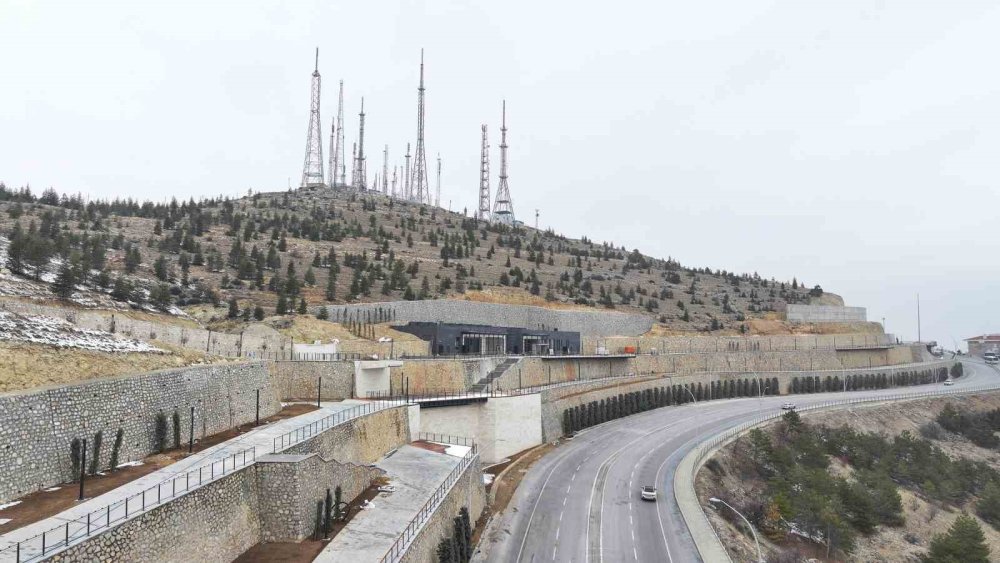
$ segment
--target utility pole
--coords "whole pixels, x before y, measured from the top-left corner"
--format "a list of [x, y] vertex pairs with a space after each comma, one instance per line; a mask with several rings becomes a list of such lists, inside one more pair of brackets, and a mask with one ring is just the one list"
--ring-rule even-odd
[[539, 209], [535, 208], [535, 229], [538, 230], [539, 226]]
[[442, 161], [439, 152], [437, 160], [437, 172], [436, 187], [435, 206], [440, 207], [441, 176]]
[[918, 342], [922, 342], [921, 325], [920, 299], [919, 293], [917, 293], [917, 308], [918, 338]]
[[410, 171], [411, 170], [410, 163], [411, 156], [410, 151], [410, 145], [408, 142], [407, 147], [404, 183], [405, 181], [405, 199], [411, 201], [413, 200], [412, 187]]

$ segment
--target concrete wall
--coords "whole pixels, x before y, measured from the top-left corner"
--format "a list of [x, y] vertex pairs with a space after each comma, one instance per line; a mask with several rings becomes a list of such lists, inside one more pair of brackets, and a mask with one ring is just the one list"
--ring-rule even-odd
[[454, 435], [474, 438], [484, 463], [495, 463], [509, 456], [542, 443], [542, 436], [540, 423], [542, 408], [540, 393], [520, 396], [491, 398], [487, 401], [451, 407], [422, 408], [420, 415], [420, 431]]
[[182, 442], [187, 442], [190, 425], [190, 407], [195, 406], [195, 436], [203, 437], [254, 421], [256, 413], [256, 390], [260, 389], [262, 418], [280, 411], [280, 404], [263, 363], [202, 366], [159, 371], [141, 375], [95, 380], [74, 385], [3, 394], [0, 399], [0, 503], [37, 490], [71, 480], [70, 442], [74, 438], [87, 438], [91, 443], [96, 432], [103, 431], [100, 466], [107, 467], [117, 428], [123, 428], [125, 434], [119, 458], [120, 462], [140, 459], [155, 451], [154, 432], [156, 414], [162, 411], [168, 418], [168, 442], [172, 442], [172, 414], [176, 410], [180, 413]]
[[407, 551], [400, 560], [401, 563], [433, 563], [438, 561], [436, 550], [441, 540], [453, 534], [453, 518], [458, 516], [462, 507], [467, 507], [472, 525], [479, 519], [486, 505], [486, 494], [482, 479], [481, 465], [478, 456], [469, 465], [430, 518], [419, 531]]
[[343, 502], [349, 502], [366, 490], [383, 472], [377, 468], [323, 459], [316, 453], [293, 455], [270, 455], [259, 458], [256, 466], [257, 485], [260, 497], [260, 515], [263, 542], [286, 541], [299, 541], [318, 532], [320, 522], [317, 518], [317, 504], [322, 505], [328, 488], [332, 494], [340, 485]]
[[53, 556], [50, 560], [56, 562], [89, 563], [94, 561], [187, 563], [193, 561], [231, 561], [261, 540], [261, 524], [254, 466], [250, 466], [146, 512], [108, 531]]
[[499, 304], [470, 301], [437, 299], [421, 301], [401, 301], [351, 305], [327, 306], [332, 319], [341, 318], [345, 313], [355, 315], [359, 312], [382, 310], [391, 311], [391, 321], [403, 323], [411, 321], [461, 323], [530, 328], [554, 328], [567, 331], [577, 331], [584, 335], [608, 336], [613, 335], [639, 335], [649, 331], [653, 323], [653, 317], [639, 314], [631, 314], [609, 311], [568, 310], [550, 309], [535, 306]]
[[838, 347], [884, 345], [896, 343], [892, 335], [860, 333], [845, 333], [847, 334], [752, 336], [675, 336], [655, 337], [651, 336], [617, 337], [597, 337], [591, 336], [583, 338], [583, 352], [589, 354], [596, 353], [597, 347], [605, 347], [611, 353], [618, 353], [626, 346], [636, 347], [639, 354], [655, 350], [661, 353], [748, 351], [797, 351], [817, 349], [834, 349]]
[[862, 307], [850, 307], [827, 305], [816, 305], [788, 304], [786, 310], [786, 318], [789, 322], [810, 323], [833, 322], [863, 322], [867, 321], [866, 309]]
[[298, 399], [316, 400], [320, 378], [322, 381], [322, 400], [341, 400], [353, 397], [354, 386], [354, 361], [318, 361], [314, 362], [302, 361], [275, 361], [271, 366], [272, 383], [281, 400]]

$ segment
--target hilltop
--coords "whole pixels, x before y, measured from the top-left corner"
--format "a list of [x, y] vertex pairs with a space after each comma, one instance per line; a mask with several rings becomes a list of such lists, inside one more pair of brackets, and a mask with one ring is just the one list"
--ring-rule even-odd
[[610, 242], [576, 239], [522, 225], [511, 227], [479, 221], [465, 214], [354, 190], [306, 189], [161, 204], [131, 200], [85, 202], [79, 197], [61, 196], [51, 189], [36, 197], [28, 188], [11, 189], [0, 184], [0, 260], [10, 273], [0, 273], [0, 294], [38, 300], [60, 299], [88, 307], [134, 308], [190, 315], [206, 323], [228, 316], [251, 320], [332, 304], [444, 298], [538, 305], [557, 308], [611, 309], [649, 315], [659, 322], [654, 329], [662, 333], [693, 331], [753, 331], [752, 319], [776, 321], [787, 303], [841, 303], [840, 298], [817, 287], [808, 290], [795, 280], [779, 281], [756, 274], [682, 265], [671, 258], [658, 258]]

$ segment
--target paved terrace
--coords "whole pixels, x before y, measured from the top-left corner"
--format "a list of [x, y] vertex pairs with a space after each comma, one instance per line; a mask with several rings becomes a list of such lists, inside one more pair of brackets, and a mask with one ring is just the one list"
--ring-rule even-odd
[[379, 468], [385, 470], [395, 491], [391, 493], [382, 493], [372, 501], [365, 510], [358, 514], [335, 536], [314, 561], [320, 563], [351, 561], [356, 563], [379, 562], [436, 490], [461, 461], [460, 457], [431, 451], [410, 445], [404, 445], [375, 464]]
[[[233, 471], [232, 457], [237, 454], [236, 465], [240, 467], [253, 463], [251, 454], [247, 453], [245, 465], [242, 452], [255, 447], [257, 457], [273, 453], [275, 438], [306, 425], [365, 403], [367, 401], [347, 401], [321, 403], [321, 408], [315, 411], [262, 426], [221, 444], [203, 450], [106, 493], [86, 500], [54, 516], [12, 531], [0, 537], [0, 561], [15, 560], [13, 545], [22, 542], [20, 560], [26, 561], [38, 558], [41, 550], [41, 540], [33, 538], [43, 533], [70, 523], [69, 535], [71, 544], [86, 535], [84, 526], [77, 523], [81, 519], [85, 520], [88, 513], [103, 510], [108, 506], [120, 503], [110, 511], [112, 525], [116, 526], [135, 516], [144, 513], [137, 501], [129, 502], [128, 519], [123, 502], [128, 498], [166, 481], [183, 476], [187, 472], [203, 466], [207, 485], [210, 470], [209, 465], [215, 462], [215, 472], [218, 477], [221, 460], [226, 460], [227, 471]], [[52, 532], [47, 535], [46, 556], [54, 554], [61, 548], [51, 549], [64, 541], [63, 534]], [[95, 534], [105, 531], [106, 518], [94, 523]], [[149, 509], [156, 506], [156, 494], [152, 494], [146, 504]], [[192, 479], [189, 491], [198, 488]], [[285, 447], [290, 447], [293, 443], [286, 443]]]

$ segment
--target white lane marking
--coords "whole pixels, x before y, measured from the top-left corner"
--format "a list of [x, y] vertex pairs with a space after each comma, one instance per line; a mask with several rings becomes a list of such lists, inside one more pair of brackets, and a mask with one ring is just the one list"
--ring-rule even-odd
[[571, 481], [575, 480], [575, 477], [577, 473], [575, 471], [574, 473], [571, 477]]
[[562, 511], [561, 510], [559, 517], [559, 522], [561, 523], [562, 521], [564, 512]]
[[555, 561], [556, 559], [556, 554], [557, 546], [554, 546], [553, 549], [552, 560]]
[[564, 497], [563, 504], [563, 506], [565, 506], [567, 501], [568, 497]]
[[569, 493], [571, 489], [571, 485], [568, 485], [566, 490], [567, 494]]
[[633, 554], [636, 561], [638, 561], [637, 550], [635, 546], [633, 548]]

